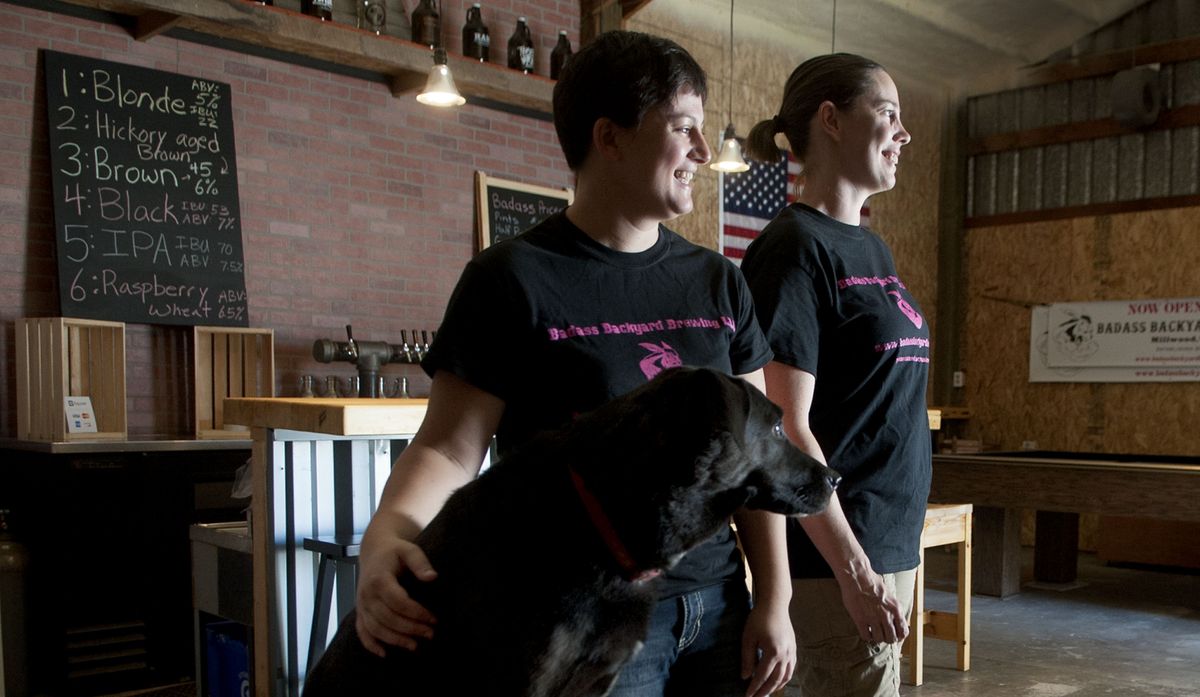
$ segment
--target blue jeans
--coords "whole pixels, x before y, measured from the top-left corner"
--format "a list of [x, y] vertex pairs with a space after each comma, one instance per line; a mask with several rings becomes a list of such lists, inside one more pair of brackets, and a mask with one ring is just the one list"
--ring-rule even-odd
[[609, 697], [742, 697], [749, 682], [740, 679], [741, 640], [751, 604], [744, 580], [737, 579], [658, 602], [653, 611], [644, 647], [622, 670]]

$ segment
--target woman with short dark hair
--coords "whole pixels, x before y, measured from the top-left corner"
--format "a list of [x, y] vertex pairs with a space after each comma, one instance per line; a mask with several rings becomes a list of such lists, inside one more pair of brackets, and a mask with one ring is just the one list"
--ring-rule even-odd
[[[669, 366], [711, 367], [763, 387], [761, 368], [772, 355], [755, 319], [751, 295], [735, 266], [714, 252], [690, 243], [661, 224], [692, 210], [692, 179], [712, 155], [702, 134], [707, 78], [688, 52], [669, 40], [631, 32], [605, 32], [567, 61], [553, 94], [554, 121], [568, 164], [577, 177], [574, 203], [516, 238], [488, 247], [468, 263], [451, 298], [439, 332], [421, 366], [433, 377], [427, 414], [416, 436], [397, 460], [362, 543], [356, 629], [365, 647], [380, 654], [385, 644], [411, 649], [438, 630], [434, 619], [395, 582], [406, 571], [427, 582], [436, 572], [413, 540], [455, 489], [475, 477], [494, 434], [501, 456], [531, 438], [642, 384]], [[644, 647], [623, 669], [610, 695], [624, 697], [687, 695], [765, 697], [788, 680], [794, 665], [794, 640], [787, 609], [791, 588], [787, 575], [782, 516], [749, 510], [735, 517], [755, 583], [755, 604], [751, 609], [740, 556], [728, 526], [665, 572]], [[447, 692], [453, 694], [453, 676], [447, 676]]]

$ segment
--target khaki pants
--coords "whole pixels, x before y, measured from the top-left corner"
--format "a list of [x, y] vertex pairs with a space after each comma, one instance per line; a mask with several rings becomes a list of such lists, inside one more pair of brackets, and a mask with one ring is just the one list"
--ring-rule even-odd
[[[901, 644], [874, 644], [863, 641], [843, 604], [840, 589], [836, 581], [829, 579], [793, 579], [793, 595], [790, 607], [791, 618], [797, 638], [798, 657], [794, 677], [788, 686], [799, 689], [801, 697], [897, 697], [899, 693]], [[906, 617], [911, 613], [916, 569], [883, 576], [884, 582], [895, 594]]]

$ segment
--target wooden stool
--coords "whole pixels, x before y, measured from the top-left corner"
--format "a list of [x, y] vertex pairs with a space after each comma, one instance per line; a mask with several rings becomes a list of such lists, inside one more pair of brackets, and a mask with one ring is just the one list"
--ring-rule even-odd
[[[921, 685], [923, 681], [924, 639], [928, 637], [957, 642], [957, 670], [969, 671], [970, 660], [971, 547], [972, 531], [972, 504], [930, 504], [927, 509], [921, 540], [921, 558], [916, 575], [909, 635], [902, 648], [902, 654], [910, 660], [905, 683], [912, 685]], [[958, 563], [957, 586], [958, 607], [956, 613], [925, 610], [924, 602], [924, 584], [925, 578], [924, 549], [954, 543], [958, 546]]]
[[303, 548], [318, 554], [319, 562], [307, 664], [310, 668], [315, 665], [325, 649], [337, 569], [340, 564], [349, 564], [354, 572], [353, 588], [357, 586], [357, 562], [361, 544], [361, 534], [307, 538], [303, 540]]

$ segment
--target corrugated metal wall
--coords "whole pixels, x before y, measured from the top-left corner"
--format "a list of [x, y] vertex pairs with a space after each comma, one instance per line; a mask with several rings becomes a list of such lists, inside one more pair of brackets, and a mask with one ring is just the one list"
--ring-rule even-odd
[[[966, 216], [972, 217], [1200, 193], [1200, 125], [1172, 129], [1150, 130], [1119, 136], [978, 154], [968, 158]], [[968, 100], [968, 138], [976, 139], [994, 135], [1097, 120], [1112, 117], [1112, 75], [985, 94]], [[1200, 33], [1200, 4], [1194, 0], [1153, 0], [1075, 45], [1072, 55], [1102, 52], [1180, 38], [1182, 32]], [[1159, 65], [1158, 77], [1163, 109], [1200, 104], [1200, 59]]]

